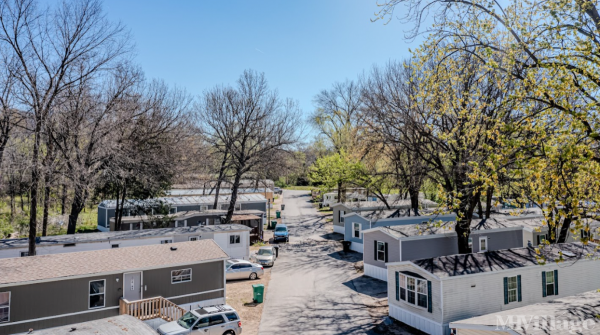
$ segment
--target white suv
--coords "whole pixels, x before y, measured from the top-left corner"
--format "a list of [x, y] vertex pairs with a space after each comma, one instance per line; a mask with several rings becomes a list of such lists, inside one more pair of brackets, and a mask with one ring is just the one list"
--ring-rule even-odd
[[235, 310], [230, 305], [217, 305], [189, 311], [176, 321], [171, 322], [164, 324], [158, 328], [157, 332], [162, 335], [198, 334], [219, 335], [238, 335], [242, 333], [242, 328], [239, 316]]

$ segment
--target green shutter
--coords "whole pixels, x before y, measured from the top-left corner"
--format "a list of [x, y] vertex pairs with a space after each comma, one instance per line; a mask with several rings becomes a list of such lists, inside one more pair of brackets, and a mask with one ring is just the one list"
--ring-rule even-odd
[[559, 294], [558, 287], [558, 270], [554, 270], [554, 291], [555, 295], [557, 295]]
[[544, 271], [542, 271], [542, 283], [543, 297], [545, 297], [547, 296], [546, 285], [546, 272]]
[[427, 281], [428, 299], [428, 312], [431, 313], [432, 313], [432, 285], [431, 281]]
[[517, 286], [518, 302], [520, 302], [522, 301], [521, 286], [521, 275], [518, 275], [517, 278]]
[[398, 301], [400, 300], [399, 295], [399, 273], [397, 272], [395, 272], [395, 279], [396, 295], [396, 300]]
[[504, 286], [504, 304], [508, 304], [508, 278], [506, 277], [503, 278]]

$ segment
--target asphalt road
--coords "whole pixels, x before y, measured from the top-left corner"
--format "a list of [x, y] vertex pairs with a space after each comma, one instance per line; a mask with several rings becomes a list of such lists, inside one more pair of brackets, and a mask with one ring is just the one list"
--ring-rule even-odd
[[280, 255], [272, 271], [258, 334], [364, 334], [373, 328], [373, 321], [359, 294], [354, 289], [353, 279], [360, 276], [354, 269], [354, 263], [362, 258], [362, 254], [338, 252], [342, 249], [339, 241], [332, 240], [332, 234], [328, 234], [324, 217], [320, 216], [310, 202], [310, 195], [305, 191], [292, 191], [284, 190], [284, 202], [283, 221], [288, 225], [291, 235], [289, 244], [280, 244]]

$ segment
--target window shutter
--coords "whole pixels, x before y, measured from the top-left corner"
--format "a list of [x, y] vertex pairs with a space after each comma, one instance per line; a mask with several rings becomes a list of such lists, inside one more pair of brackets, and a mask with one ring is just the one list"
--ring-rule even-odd
[[384, 245], [384, 249], [385, 247], [384, 251], [385, 255], [384, 260], [387, 264], [388, 260], [388, 245], [387, 241]]
[[520, 302], [522, 301], [521, 286], [521, 275], [517, 275], [517, 286], [518, 302]]
[[557, 295], [559, 294], [558, 287], [558, 270], [554, 270], [554, 291], [555, 295]]
[[399, 273], [397, 272], [395, 272], [395, 279], [396, 295], [396, 300], [399, 301]]
[[504, 304], [508, 304], [508, 281], [507, 277], [505, 277], [503, 278], [504, 284]]
[[543, 297], [545, 297], [547, 296], [546, 285], [546, 272], [544, 271], [542, 271], [542, 285], [543, 293]]
[[377, 243], [378, 243], [375, 239], [374, 244], [374, 260], [376, 261], [378, 260], [378, 256]]
[[428, 299], [428, 312], [431, 313], [432, 313], [432, 285], [431, 281], [427, 281]]

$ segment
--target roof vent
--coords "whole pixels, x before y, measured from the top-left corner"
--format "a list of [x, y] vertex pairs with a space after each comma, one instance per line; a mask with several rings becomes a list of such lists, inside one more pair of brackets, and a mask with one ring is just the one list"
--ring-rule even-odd
[[176, 251], [177, 249], [177, 247], [171, 247], [170, 250], [172, 251]]

